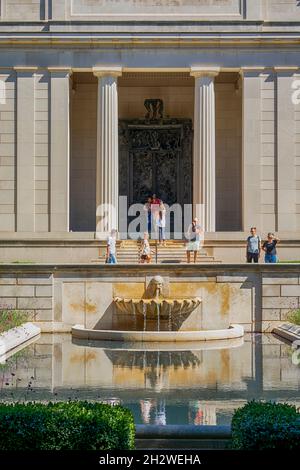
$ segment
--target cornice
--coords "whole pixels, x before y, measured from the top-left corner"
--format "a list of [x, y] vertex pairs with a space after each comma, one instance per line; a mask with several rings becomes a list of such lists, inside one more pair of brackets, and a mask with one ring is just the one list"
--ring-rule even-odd
[[16, 33], [0, 32], [0, 46], [30, 46], [34, 47], [47, 46], [51, 47], [55, 46], [86, 47], [105, 46], [109, 45], [117, 46], [122, 45], [135, 46], [185, 46], [189, 47], [202, 45], [203, 46], [237, 46], [242, 47], [253, 46], [287, 46], [300, 45], [300, 30], [299, 32], [278, 34], [274, 33], [253, 33], [249, 32], [245, 33], [241, 32], [233, 33], [162, 33], [84, 33], [60, 33], [56, 32], [48, 33]]

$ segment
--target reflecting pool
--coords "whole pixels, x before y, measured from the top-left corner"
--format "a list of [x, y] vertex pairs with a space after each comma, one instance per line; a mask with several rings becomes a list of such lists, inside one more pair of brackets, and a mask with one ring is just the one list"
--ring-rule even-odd
[[289, 402], [300, 406], [300, 366], [293, 363], [292, 348], [272, 335], [266, 334], [247, 335], [243, 338], [213, 342], [181, 343], [126, 343], [108, 342], [96, 343], [72, 339], [70, 334], [42, 334], [38, 339], [0, 364], [0, 400], [5, 401], [15, 401], [84, 399], [123, 404], [132, 410], [137, 424], [229, 424], [234, 410], [252, 398]]

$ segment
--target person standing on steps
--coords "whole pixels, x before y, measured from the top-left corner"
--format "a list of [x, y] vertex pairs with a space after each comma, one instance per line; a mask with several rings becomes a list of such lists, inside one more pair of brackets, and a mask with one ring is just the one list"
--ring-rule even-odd
[[159, 208], [160, 202], [161, 202], [159, 198], [158, 199], [155, 193], [152, 196], [151, 204], [152, 222], [152, 228], [154, 228], [155, 234], [155, 239], [157, 239], [157, 227], [156, 220], [159, 212]]
[[267, 239], [263, 244], [262, 248], [265, 253], [265, 263], [276, 263], [278, 262], [277, 251], [277, 244], [278, 244], [280, 240], [274, 236], [274, 234], [270, 232], [271, 233], [268, 233]]
[[152, 197], [148, 197], [147, 200], [147, 201], [144, 206], [144, 210], [147, 218], [147, 228], [148, 234], [151, 234], [152, 216]]
[[200, 249], [200, 246], [201, 236], [203, 236], [203, 231], [201, 227], [198, 222], [198, 218], [194, 218], [188, 229], [186, 239], [187, 237], [186, 253], [187, 251], [187, 263], [190, 263], [191, 259], [191, 254], [193, 251], [194, 255], [194, 262], [195, 264], [197, 260], [197, 256]]
[[257, 235], [257, 232], [256, 227], [251, 227], [250, 231], [250, 235], [247, 239], [246, 252], [246, 259], [247, 263], [251, 263], [253, 262], [258, 264], [259, 260], [261, 252], [261, 239], [259, 235]]
[[142, 264], [147, 263], [149, 264], [151, 261], [151, 249], [149, 241], [149, 236], [148, 232], [144, 232], [144, 235], [141, 247], [141, 250], [140, 261]]
[[107, 240], [106, 255], [106, 264], [117, 264], [116, 249], [116, 243], [117, 231], [116, 229], [112, 229], [110, 235]]
[[159, 207], [159, 209], [156, 220], [156, 224], [158, 229], [159, 241], [159, 245], [165, 246], [165, 237], [166, 217], [166, 210], [164, 205], [162, 201], [161, 200]]

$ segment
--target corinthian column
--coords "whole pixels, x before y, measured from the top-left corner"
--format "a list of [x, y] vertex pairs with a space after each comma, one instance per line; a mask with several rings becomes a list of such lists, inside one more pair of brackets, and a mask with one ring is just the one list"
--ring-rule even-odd
[[191, 67], [191, 75], [195, 77], [194, 125], [194, 143], [193, 166], [193, 200], [194, 212], [205, 231], [210, 232], [214, 232], [216, 227], [215, 190], [215, 103], [214, 77], [219, 74], [219, 68], [215, 67], [211, 68]]
[[121, 75], [122, 71], [121, 67], [93, 67], [93, 73], [98, 79], [98, 95], [97, 118], [97, 149], [96, 180], [96, 228], [99, 238], [105, 237], [110, 230], [114, 228], [118, 228], [118, 160], [118, 108], [117, 77]]

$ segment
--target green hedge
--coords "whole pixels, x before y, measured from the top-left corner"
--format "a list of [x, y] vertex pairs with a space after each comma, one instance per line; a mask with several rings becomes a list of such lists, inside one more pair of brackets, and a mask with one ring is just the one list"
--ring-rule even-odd
[[134, 445], [135, 430], [133, 417], [130, 411], [118, 405], [114, 406], [106, 404], [74, 401], [76, 402], [42, 404], [38, 403], [19, 404], [0, 404], [0, 450], [90, 450], [133, 449]]
[[284, 404], [268, 402], [261, 402], [251, 401], [243, 407], [235, 411], [232, 421], [232, 436], [233, 448], [247, 450], [259, 450], [280, 448], [281, 449], [300, 449], [300, 425], [299, 421], [300, 415], [295, 406]]

